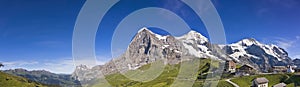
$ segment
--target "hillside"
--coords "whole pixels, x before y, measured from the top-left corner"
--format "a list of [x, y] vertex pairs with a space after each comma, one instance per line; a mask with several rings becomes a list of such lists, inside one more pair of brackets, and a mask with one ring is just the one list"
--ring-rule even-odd
[[296, 83], [300, 84], [299, 83], [300, 76], [297, 76], [293, 74], [269, 74], [267, 75], [263, 75], [247, 76], [241, 77], [232, 79], [232, 83], [233, 82], [237, 84], [242, 87], [249, 87], [251, 86], [251, 82], [254, 78], [263, 77], [267, 78], [269, 81], [269, 87], [270, 87], [281, 82], [283, 82], [287, 84], [287, 87], [295, 87], [293, 86], [295, 82]]
[[44, 84], [58, 85], [61, 86], [65, 87], [66, 86], [76, 86], [80, 87], [80, 82], [71, 78], [71, 75], [57, 74], [49, 72], [50, 71], [40, 70], [28, 71], [24, 69], [11, 69], [9, 70], [4, 70], [3, 72], [13, 75], [23, 77], [28, 79], [34, 81]]
[[102, 74], [107, 75], [115, 74], [119, 72], [124, 73], [131, 70], [134, 70], [143, 66], [157, 61], [158, 60], [164, 60], [167, 64], [171, 65], [178, 64], [186, 60], [190, 60], [190, 58], [208, 58], [223, 61], [228, 60], [232, 60], [241, 65], [248, 64], [254, 67], [259, 72], [267, 72], [271, 70], [273, 66], [284, 66], [288, 65], [292, 63], [292, 61], [288, 54], [284, 49], [272, 44], [265, 44], [258, 41], [252, 38], [246, 39], [241, 40], [235, 43], [225, 45], [223, 44], [214, 44], [210, 42], [207, 38], [200, 33], [196, 31], [190, 31], [182, 36], [162, 35], [155, 33], [150, 30], [146, 28], [142, 28], [142, 29], [138, 31], [127, 48], [124, 53], [102, 65], [95, 66], [91, 68], [88, 68], [84, 65], [78, 65], [75, 70], [72, 74], [72, 77], [80, 81], [84, 84], [95, 80], [99, 77], [102, 77]]
[[31, 81], [27, 79], [22, 77], [14, 76], [1, 72], [0, 73], [0, 86], [3, 87], [48, 87], [46, 86], [45, 86], [39, 83], [32, 81]]
[[[166, 66], [162, 74], [153, 80], [148, 82], [140, 82], [131, 80], [122, 75], [123, 74], [117, 73], [105, 76], [105, 79], [114, 87], [167, 87], [171, 86], [177, 77], [180, 70], [180, 64], [177, 64], [173, 65], [166, 65]], [[207, 74], [201, 74], [203, 73], [207, 73], [210, 65], [211, 66], [216, 68], [217, 65], [213, 65], [210, 63], [210, 59], [201, 59], [199, 64], [198, 70], [196, 75], [193, 75], [196, 77], [191, 77], [195, 79], [195, 84], [194, 82], [193, 87], [196, 87], [203, 86], [204, 81]], [[233, 87], [232, 85], [228, 83], [223, 80], [222, 79], [219, 83], [218, 87]], [[95, 84], [91, 84], [87, 86], [90, 87], [102, 87], [105, 85], [98, 82], [100, 81], [96, 81]], [[150, 64], [146, 65], [145, 65], [139, 68], [139, 70], [144, 70], [148, 68], [149, 68]], [[187, 60], [186, 62], [188, 62]]]

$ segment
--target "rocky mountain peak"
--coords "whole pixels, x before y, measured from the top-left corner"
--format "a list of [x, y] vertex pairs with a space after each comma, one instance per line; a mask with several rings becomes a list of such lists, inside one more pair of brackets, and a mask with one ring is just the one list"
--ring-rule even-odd
[[205, 37], [203, 35], [198, 32], [194, 30], [190, 30], [187, 34], [188, 35], [201, 36]]
[[186, 37], [186, 39], [190, 39], [201, 40], [208, 42], [208, 39], [204, 36], [196, 31], [192, 30], [190, 31], [185, 35], [182, 37]]
[[247, 38], [245, 39], [244, 39], [238, 42], [238, 44], [242, 45], [243, 46], [250, 46], [254, 44], [257, 45], [258, 45], [262, 44], [255, 39], [253, 38]]
[[152, 31], [145, 27], [141, 28], [138, 32], [138, 34], [154, 34]]
[[90, 69], [85, 65], [84, 65], [80, 64], [82, 65], [76, 66], [76, 70], [85, 70]]
[[144, 27], [140, 29], [135, 37], [136, 38], [149, 38], [149, 37], [153, 39], [156, 38], [160, 40], [162, 40], [166, 39], [169, 35], [163, 36], [164, 35], [160, 35], [151, 31], [151, 30], [145, 27]]
[[150, 30], [146, 27], [142, 27], [138, 32], [138, 33], [147, 31], [152, 32], [151, 30]]
[[[74, 70], [73, 76], [82, 81], [88, 81], [97, 77], [101, 77], [100, 71], [106, 75], [118, 72], [125, 72], [129, 70], [137, 69], [142, 66], [156, 61], [160, 59], [166, 59], [165, 64], [178, 64], [188, 56], [190, 58], [209, 58], [219, 60], [231, 59], [241, 64], [249, 64], [261, 71], [266, 71], [273, 66], [278, 65], [286, 65], [291, 63], [291, 59], [288, 57], [287, 52], [283, 49], [275, 45], [268, 45], [261, 43], [253, 38], [244, 39], [235, 43], [226, 45], [222, 44], [211, 44], [207, 38], [198, 32], [194, 31], [190, 31], [186, 34], [180, 37], [176, 37], [169, 35], [165, 36], [157, 34], [148, 29], [145, 27], [140, 29], [135, 36], [129, 45], [127, 49], [121, 56], [110, 61], [102, 66], [96, 67], [89, 69], [83, 65], [75, 68], [79, 70]], [[217, 52], [222, 49], [228, 53]]]
[[137, 68], [142, 66], [143, 65], [154, 62], [157, 60], [162, 59], [166, 59], [172, 57], [177, 56], [178, 59], [169, 59], [172, 60], [176, 60], [178, 61], [173, 61], [168, 63], [176, 63], [181, 60], [178, 60], [181, 55], [181, 53], [183, 49], [179, 47], [182, 47], [180, 43], [177, 39], [172, 36], [168, 35], [165, 36], [154, 33], [150, 30], [144, 27], [145, 28], [140, 29], [134, 38], [131, 42], [125, 53], [119, 58], [114, 62], [118, 61], [117, 62], [116, 66], [117, 64], [118, 69], [122, 69], [119, 71], [125, 71], [133, 69], [137, 69]]

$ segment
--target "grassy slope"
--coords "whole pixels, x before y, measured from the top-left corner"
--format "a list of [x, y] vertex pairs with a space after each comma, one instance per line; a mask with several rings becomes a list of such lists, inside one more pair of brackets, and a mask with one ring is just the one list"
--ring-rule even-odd
[[224, 80], [223, 80], [219, 81], [219, 82], [217, 87], [235, 87], [233, 85], [229, 83]]
[[29, 80], [53, 86], [59, 86], [59, 85], [64, 87], [67, 86], [77, 86], [79, 82], [77, 83], [76, 84], [76, 80], [70, 78], [70, 75], [55, 74], [50, 72], [41, 70], [33, 71], [28, 71], [24, 69], [25, 70], [18, 70], [17, 72], [14, 70], [6, 70], [2, 72], [6, 73], [11, 74], [11, 75], [23, 77], [28, 79]]
[[1, 72], [0, 73], [0, 86], [3, 87], [46, 87], [41, 84], [31, 81], [28, 80], [24, 78], [16, 76], [14, 76]]
[[[131, 80], [120, 74], [119, 73], [106, 76], [106, 79], [110, 84], [111, 85], [115, 87], [169, 87], [174, 81], [178, 74], [180, 68], [180, 64], [176, 64], [178, 65], [167, 65], [164, 70], [162, 74], [160, 76], [153, 80], [148, 82], [139, 82]], [[200, 62], [198, 73], [203, 73], [208, 71], [210, 63], [210, 60], [208, 59], [202, 59], [198, 62]], [[218, 87], [234, 87], [230, 84], [223, 80], [222, 79], [219, 83]], [[196, 80], [193, 86], [194, 87], [198, 87], [203, 85], [204, 80]], [[146, 65], [138, 69], [142, 70], [146, 70], [151, 65]], [[93, 87], [102, 87], [105, 85], [97, 83], [99, 84], [94, 84]], [[198, 78], [200, 77], [204, 77], [202, 76], [198, 76]], [[214, 66], [213, 64], [212, 66]]]
[[[178, 65], [167, 65], [161, 75], [155, 79], [149, 82], [139, 82], [131, 80], [127, 78], [121, 74], [118, 73], [106, 76], [105, 80], [106, 79], [113, 87], [169, 87], [174, 81], [178, 74], [180, 68], [180, 64], [176, 64]], [[300, 83], [300, 76], [296, 76], [292, 74], [273, 74], [269, 75], [263, 75], [247, 76], [235, 78], [232, 79], [232, 81], [236, 83], [241, 87], [249, 87], [251, 86], [251, 82], [254, 78], [261, 77], [266, 77], [268, 80], [269, 78], [269, 87], [270, 87], [281, 82], [288, 84], [288, 86], [286, 87], [293, 87], [293, 86], [295, 82], [298, 84]], [[209, 59], [201, 59], [200, 62], [198, 73], [199, 75], [196, 77], [198, 78], [193, 85], [193, 87], [202, 87], [204, 82], [205, 77], [206, 79], [206, 74], [205, 74], [208, 70], [210, 66], [215, 67], [219, 65], [215, 64], [211, 64]], [[220, 80], [217, 87], [234, 87], [234, 86], [224, 80]], [[150, 64], [139, 68], [141, 70], [145, 70], [149, 68], [150, 66]], [[92, 85], [92, 87], [104, 87], [104, 85], [102, 84], [97, 83], [97, 84]], [[199, 74], [202, 73], [203, 73], [202, 75]]]
[[[269, 87], [270, 87], [281, 82], [283, 82], [289, 85], [287, 86], [289, 87], [293, 87], [293, 83], [295, 82], [299, 82], [300, 80], [300, 78], [295, 76], [291, 74], [273, 74], [269, 75], [262, 75], [250, 76], [246, 76], [233, 79], [232, 78], [232, 82], [234, 82], [240, 86], [243, 87], [249, 87], [251, 86], [251, 82], [254, 78], [261, 77], [266, 77], [269, 81]], [[289, 78], [290, 77], [292, 78]]]

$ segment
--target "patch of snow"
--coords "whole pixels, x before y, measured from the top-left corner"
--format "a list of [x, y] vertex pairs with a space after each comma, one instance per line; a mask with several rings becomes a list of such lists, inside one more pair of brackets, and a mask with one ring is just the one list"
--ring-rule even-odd
[[[237, 59], [241, 56], [247, 56], [252, 57], [258, 59], [260, 58], [254, 55], [249, 54], [244, 50], [248, 48], [247, 46], [242, 46], [242, 44], [240, 43], [237, 44], [232, 44], [228, 45], [232, 48], [233, 52], [235, 50], [238, 50], [238, 52], [234, 52], [235, 53], [228, 55], [231, 57], [235, 59], [235, 60], [239, 60]], [[251, 44], [249, 43], [245, 43], [249, 45]]]
[[247, 45], [245, 46], [250, 46], [254, 44], [260, 45], [260, 43], [254, 39], [252, 38], [248, 39], [244, 39], [238, 42], [237, 44], [241, 45], [242, 46]]
[[206, 53], [208, 49], [206, 46], [201, 45], [197, 45], [198, 48], [202, 50], [202, 52]]
[[188, 49], [190, 54], [200, 58], [202, 56], [196, 51], [198, 50], [196, 50], [191, 46], [184, 43], [183, 44], [186, 49]]
[[164, 45], [163, 44], [162, 49], [164, 49], [168, 47], [170, 46], [168, 45]]
[[272, 56], [277, 58], [279, 62], [280, 61], [282, 60], [280, 59], [279, 56], [278, 57], [269, 45], [264, 45], [266, 46], [262, 46], [263, 50], [268, 54]]
[[168, 38], [166, 37], [168, 36], [163, 36], [156, 34], [154, 35], [160, 40]]
[[141, 32], [145, 30], [150, 32], [152, 34], [156, 34], [152, 32], [152, 31], [145, 27], [144, 27], [137, 32]]
[[200, 43], [203, 43], [208, 42], [208, 39], [204, 36], [197, 32], [192, 30], [192, 31], [189, 32], [189, 33], [179, 37], [174, 37], [177, 39], [191, 40], [200, 41]]
[[217, 45], [221, 48], [223, 48], [228, 45], [224, 45], [220, 44], [221, 45]]
[[182, 52], [178, 50], [174, 50], [175, 53], [182, 53]]
[[236, 52], [230, 55], [231, 57], [238, 58], [239, 56], [243, 56], [246, 55], [254, 58], [258, 58], [259, 60], [259, 57], [249, 54], [244, 50], [246, 49], [250, 46], [254, 44], [260, 47], [265, 53], [274, 57], [277, 58], [278, 61], [282, 61], [283, 60], [279, 58], [282, 56], [273, 51], [274, 46], [276, 48], [278, 48], [281, 53], [284, 53], [284, 51], [280, 49], [279, 49], [279, 47], [275, 45], [271, 44], [272, 45], [267, 45], [259, 43], [259, 42], [254, 39], [244, 39], [236, 43], [228, 45], [231, 47], [232, 47], [233, 50], [237, 50], [236, 49], [240, 51], [241, 52]]

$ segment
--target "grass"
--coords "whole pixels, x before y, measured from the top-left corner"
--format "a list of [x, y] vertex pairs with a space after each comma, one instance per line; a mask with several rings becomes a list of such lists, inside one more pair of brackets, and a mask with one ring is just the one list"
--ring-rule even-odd
[[0, 73], [0, 86], [3, 87], [47, 87], [39, 83], [32, 81], [26, 79], [21, 77], [16, 76], [12, 76], [12, 75], [1, 72]]
[[229, 83], [224, 80], [223, 80], [219, 81], [219, 82], [217, 87], [235, 87], [233, 85]]
[[[294, 84], [298, 86], [296, 87], [300, 87], [300, 75], [290, 74], [286, 74], [290, 77], [286, 80], [285, 79], [285, 83], [290, 84]], [[293, 87], [292, 85], [291, 87]]]
[[[191, 85], [194, 87], [199, 87], [203, 86], [204, 81], [209, 70], [210, 66], [217, 68], [218, 64], [219, 63], [215, 63], [211, 64], [211, 60], [209, 59], [200, 59], [200, 61], [196, 60], [184, 62], [180, 64], [172, 65], [166, 65], [162, 73], [158, 77], [151, 81], [147, 82], [140, 82], [131, 80], [127, 78], [123, 75], [119, 73], [109, 75], [105, 77], [105, 81], [106, 79], [109, 83], [109, 85], [111, 85], [114, 87], [170, 87], [174, 82], [177, 77], [180, 77], [181, 74], [184, 75], [189, 75], [193, 74], [193, 76], [192, 77], [182, 78], [180, 79], [194, 79], [189, 81], [195, 81], [194, 84]], [[220, 80], [218, 84], [218, 87], [232, 87], [234, 86], [224, 80]], [[152, 65], [150, 64], [146, 65], [145, 65], [139, 68], [139, 70], [147, 70]], [[97, 84], [92, 85], [92, 87], [103, 87], [108, 84], [101, 84], [97, 83]], [[196, 73], [183, 72], [181, 73], [179, 75], [179, 72], [184, 71], [190, 71], [193, 70], [197, 70]], [[183, 83], [183, 84], [179, 82], [176, 86], [182, 85], [183, 86], [188, 85]], [[189, 68], [194, 66], [198, 66], [197, 69], [193, 68], [195, 69]], [[195, 64], [198, 63], [199, 65]], [[187, 76], [182, 76], [185, 77]], [[187, 84], [190, 85], [192, 84]]]
[[[105, 80], [107, 80], [111, 86], [116, 87], [169, 87], [174, 83], [176, 78], [184, 79], [186, 80], [181, 80], [183, 81], [192, 82], [190, 81], [195, 81], [193, 85], [192, 83], [192, 86], [194, 87], [198, 87], [203, 85], [206, 74], [203, 74], [208, 72], [210, 66], [214, 67], [218, 66], [218, 63], [211, 64], [211, 60], [209, 59], [199, 59], [197, 60], [196, 60], [184, 62], [180, 64], [170, 65], [166, 65], [162, 73], [156, 78], [155, 79], [148, 82], [144, 82], [134, 81], [127, 78], [123, 75], [119, 73], [109, 75], [105, 76]], [[234, 87], [230, 84], [223, 80], [221, 80], [218, 87]], [[108, 84], [101, 84], [104, 82], [101, 82], [91, 85], [93, 87], [103, 87], [107, 85]], [[139, 70], [147, 70], [152, 65], [150, 64], [146, 65], [145, 65], [139, 68]], [[178, 84], [175, 85], [188, 85], [187, 84], [181, 83], [180, 84], [181, 81], [178, 81]], [[193, 71], [190, 70], [198, 70], [194, 72], [196, 73], [191, 73]], [[195, 68], [189, 68], [194, 66], [199, 66]], [[185, 76], [183, 75], [188, 75], [191, 77]], [[191, 71], [191, 72], [184, 72], [186, 71]], [[186, 79], [187, 79], [191, 79], [187, 81]], [[182, 78], [179, 77], [182, 76]]]
[[252, 80], [259, 77], [264, 77], [268, 79], [269, 80], [269, 84], [268, 86], [270, 87], [279, 83], [283, 82], [287, 84], [288, 86], [286, 87], [293, 87], [294, 83], [299, 83], [300, 81], [300, 77], [298, 76], [296, 76], [292, 74], [270, 74], [268, 75], [262, 75], [248, 76], [240, 77], [232, 79], [231, 81], [237, 84], [242, 87], [250, 87], [251, 85]]

